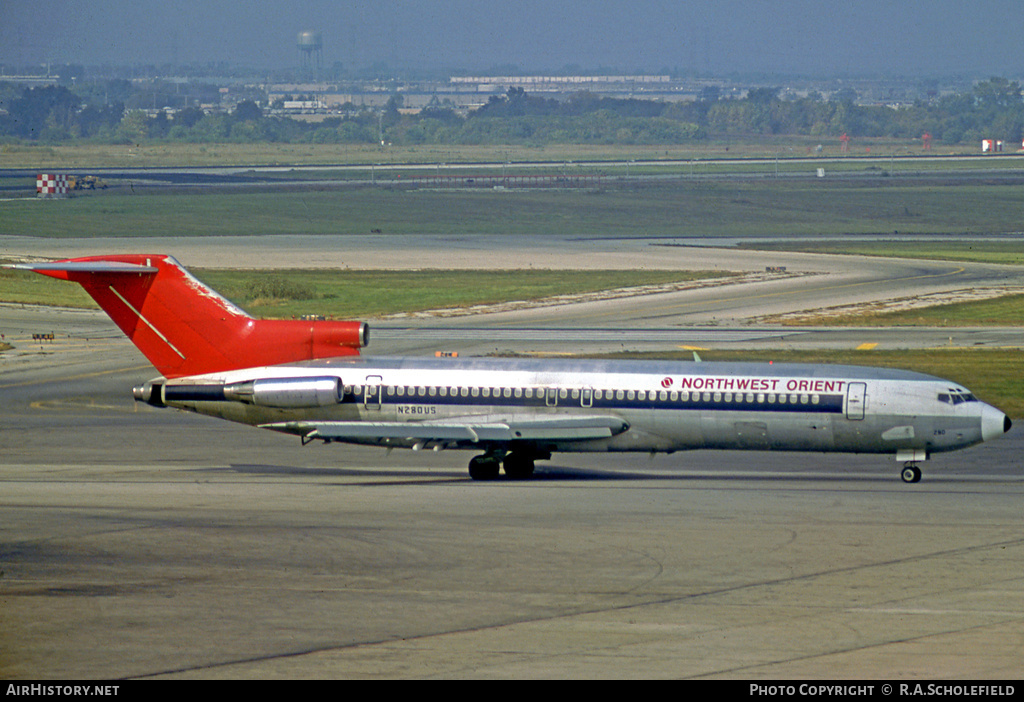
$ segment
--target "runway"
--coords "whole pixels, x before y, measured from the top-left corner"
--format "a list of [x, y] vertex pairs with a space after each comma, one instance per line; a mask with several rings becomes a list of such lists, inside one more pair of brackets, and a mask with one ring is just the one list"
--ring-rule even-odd
[[[887, 457], [698, 451], [670, 456], [554, 456], [530, 483], [470, 481], [465, 470], [470, 454], [378, 450], [301, 444], [295, 438], [131, 402], [129, 389], [156, 373], [102, 314], [8, 306], [0, 310], [1, 330], [18, 348], [0, 356], [0, 577], [4, 622], [0, 635], [0, 676], [9, 679], [218, 678], [472, 678], [995, 679], [1020, 677], [1024, 655], [1024, 538], [1020, 534], [1024, 436], [1020, 428], [989, 444], [928, 461], [921, 484], [902, 484], [896, 462]], [[1017, 285], [1020, 274], [1004, 267], [791, 256], [782, 264], [810, 274], [665, 295], [440, 320], [436, 317], [373, 321], [372, 353], [430, 353], [454, 346], [466, 354], [505, 350], [554, 353], [621, 346], [664, 348], [705, 344], [735, 348], [850, 347], [860, 339], [900, 348], [941, 344], [946, 336], [987, 345], [1021, 345], [1020, 330], [866, 330], [791, 329], [753, 324], [759, 314], [830, 300], [876, 299], [965, 285]], [[566, 259], [580, 266], [730, 264], [729, 270], [762, 270], [789, 255], [656, 248], [648, 242], [567, 243]], [[233, 249], [244, 263], [373, 262], [373, 240], [313, 255], [322, 241], [190, 243], [176, 254], [188, 265], [219, 260]], [[494, 251], [466, 242], [445, 252], [453, 266], [494, 265]], [[387, 250], [395, 267], [433, 261], [437, 240]], [[104, 243], [47, 242], [52, 256], [111, 250]], [[523, 263], [551, 260], [554, 241], [509, 254]], [[173, 242], [132, 241], [117, 245], [160, 251]], [[29, 343], [35, 331], [54, 332], [54, 342]]]

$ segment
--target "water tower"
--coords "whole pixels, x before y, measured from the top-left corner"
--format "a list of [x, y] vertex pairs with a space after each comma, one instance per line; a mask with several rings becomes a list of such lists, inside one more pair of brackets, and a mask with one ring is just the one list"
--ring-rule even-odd
[[298, 34], [298, 47], [300, 54], [302, 70], [320, 72], [322, 68], [323, 59], [322, 50], [322, 37], [321, 33], [312, 31], [303, 31]]

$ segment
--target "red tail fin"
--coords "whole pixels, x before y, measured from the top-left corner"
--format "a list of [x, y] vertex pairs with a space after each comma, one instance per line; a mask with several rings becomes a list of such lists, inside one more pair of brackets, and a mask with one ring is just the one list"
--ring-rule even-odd
[[78, 282], [163, 375], [169, 378], [305, 360], [358, 354], [358, 349], [366, 343], [367, 328], [360, 322], [256, 320], [195, 278], [171, 256], [130, 254], [80, 258], [41, 264], [19, 264], [13, 267], [31, 270], [56, 278]]

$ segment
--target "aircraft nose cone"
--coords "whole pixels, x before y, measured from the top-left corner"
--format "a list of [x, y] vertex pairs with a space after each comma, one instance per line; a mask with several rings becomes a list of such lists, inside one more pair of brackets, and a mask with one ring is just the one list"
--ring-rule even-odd
[[981, 419], [981, 431], [983, 440], [988, 441], [997, 437], [1009, 431], [1012, 425], [1011, 420], [1003, 412], [989, 405], [985, 405], [982, 410]]

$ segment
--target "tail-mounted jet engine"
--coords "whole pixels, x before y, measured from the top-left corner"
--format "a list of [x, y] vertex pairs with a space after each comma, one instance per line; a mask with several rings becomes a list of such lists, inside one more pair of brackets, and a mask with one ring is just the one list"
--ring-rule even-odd
[[316, 377], [264, 378], [221, 385], [172, 384], [165, 381], [152, 381], [132, 390], [136, 400], [160, 407], [175, 403], [232, 401], [259, 406], [285, 409], [310, 408], [333, 405], [341, 401], [345, 389], [340, 378], [333, 376], [318, 376]]

